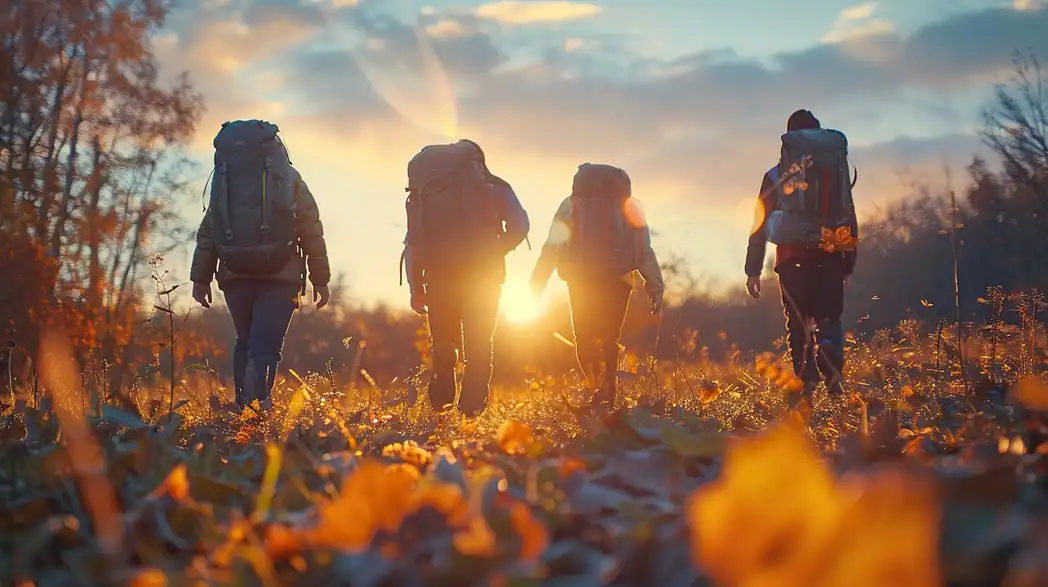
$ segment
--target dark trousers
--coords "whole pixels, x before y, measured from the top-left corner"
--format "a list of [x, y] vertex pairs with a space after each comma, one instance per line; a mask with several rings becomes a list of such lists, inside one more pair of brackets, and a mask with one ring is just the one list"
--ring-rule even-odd
[[826, 253], [783, 263], [776, 268], [779, 277], [787, 329], [787, 338], [795, 374], [806, 383], [813, 384], [820, 380], [820, 374], [829, 383], [838, 382], [844, 366], [844, 336], [841, 318], [843, 312], [844, 294], [844, 266], [840, 256]]
[[260, 403], [268, 399], [274, 384], [277, 368], [282, 358], [282, 350], [285, 337], [294, 313], [299, 307], [299, 285], [252, 279], [234, 279], [223, 288], [227, 307], [232, 318], [236, 334], [233, 361], [237, 403], [242, 407], [257, 399]]
[[580, 368], [591, 387], [597, 388], [599, 401], [613, 401], [617, 392], [617, 371], [621, 351], [619, 343], [621, 332], [632, 291], [632, 287], [620, 279], [593, 279], [589, 280], [575, 280], [569, 283], [569, 299], [577, 357]]
[[459, 404], [460, 409], [469, 416], [479, 413], [487, 406], [493, 367], [493, 338], [497, 322], [502, 285], [498, 281], [454, 278], [436, 280], [430, 277], [427, 284], [428, 325], [432, 344], [432, 363], [429, 392], [431, 402], [437, 411], [454, 402], [457, 389], [456, 371], [460, 358], [465, 364]]

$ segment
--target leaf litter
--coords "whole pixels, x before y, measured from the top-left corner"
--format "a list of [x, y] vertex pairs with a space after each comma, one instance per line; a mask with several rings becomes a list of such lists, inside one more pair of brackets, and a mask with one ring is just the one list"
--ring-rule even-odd
[[[560, 394], [500, 397], [484, 417], [471, 421], [416, 405], [336, 405], [299, 380], [267, 419], [219, 401], [158, 416], [127, 401], [76, 411], [83, 397], [54, 393], [35, 407], [19, 401], [2, 415], [0, 584], [9, 585], [291, 585], [325, 583], [368, 587], [446, 585], [888, 586], [975, 585], [1035, 586], [1048, 584], [1048, 528], [1044, 380], [1035, 373], [982, 397], [933, 393], [913, 381], [898, 386], [891, 396], [846, 402], [831, 419], [821, 409], [783, 410], [795, 382], [765, 361], [749, 379], [763, 378], [778, 393], [750, 400], [763, 422], [747, 426], [738, 404], [750, 397], [713, 382], [699, 384], [691, 406], [663, 400], [601, 413], [564, 403]], [[68, 370], [54, 369], [50, 384], [70, 390]]]

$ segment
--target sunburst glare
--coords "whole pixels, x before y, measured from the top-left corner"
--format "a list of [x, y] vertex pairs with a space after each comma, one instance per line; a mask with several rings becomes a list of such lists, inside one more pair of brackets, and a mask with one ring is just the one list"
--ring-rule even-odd
[[403, 118], [426, 132], [435, 134], [450, 140], [458, 137], [458, 108], [453, 84], [431, 43], [424, 28], [417, 24], [413, 28], [415, 49], [405, 58], [397, 58], [394, 63], [390, 63], [391, 52], [387, 50], [385, 43], [369, 39], [365, 42], [357, 45], [351, 54], [376, 93]]

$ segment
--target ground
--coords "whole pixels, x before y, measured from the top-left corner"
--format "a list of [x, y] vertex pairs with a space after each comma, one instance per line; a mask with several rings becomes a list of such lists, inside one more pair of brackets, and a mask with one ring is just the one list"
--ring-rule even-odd
[[623, 367], [623, 388], [614, 411], [594, 410], [571, 379], [536, 379], [525, 389], [498, 389], [490, 409], [475, 421], [454, 413], [435, 414], [413, 379], [401, 386], [332, 389], [328, 378], [290, 373], [277, 390], [274, 411], [264, 418], [228, 405], [214, 385], [180, 399], [139, 388], [101, 400], [75, 392], [17, 396], [6, 404], [2, 423], [0, 583], [22, 585], [304, 585], [399, 586], [448, 585], [873, 586], [984, 585], [1039, 586], [1048, 584], [1048, 485], [1044, 356], [1017, 336], [1008, 344], [979, 341], [966, 344], [967, 358], [951, 353], [949, 342], [904, 329], [849, 347], [850, 397], [829, 399], [822, 390], [791, 412], [793, 381], [776, 355], [706, 366], [638, 359]]

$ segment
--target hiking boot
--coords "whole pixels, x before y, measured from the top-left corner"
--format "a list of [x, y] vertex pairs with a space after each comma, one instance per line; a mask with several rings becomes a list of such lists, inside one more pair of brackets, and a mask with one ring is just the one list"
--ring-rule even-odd
[[487, 408], [489, 397], [489, 393], [466, 393], [465, 389], [460, 397], [459, 408], [463, 415], [469, 418], [473, 418], [479, 416]]
[[827, 382], [827, 392], [828, 396], [835, 399], [845, 397], [847, 394], [842, 382], [838, 379], [831, 382]]
[[456, 381], [454, 372], [447, 374], [440, 374], [434, 373], [430, 378], [428, 389], [428, 393], [433, 409], [438, 413], [446, 411], [454, 407], [456, 391]]

